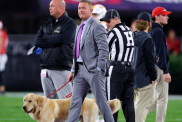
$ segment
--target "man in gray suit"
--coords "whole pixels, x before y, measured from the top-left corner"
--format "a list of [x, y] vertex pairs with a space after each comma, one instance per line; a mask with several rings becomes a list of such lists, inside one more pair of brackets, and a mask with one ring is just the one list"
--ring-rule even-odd
[[[99, 108], [103, 115], [105, 122], [114, 122], [110, 107], [109, 107], [105, 92], [105, 85], [104, 81], [106, 68], [106, 64], [108, 53], [108, 46], [106, 36], [106, 32], [105, 28], [91, 17], [92, 13], [92, 3], [89, 1], [85, 0], [81, 0], [79, 3], [78, 10], [79, 17], [82, 19], [82, 23], [78, 28], [76, 32], [75, 40], [74, 57], [74, 63], [72, 68], [72, 72], [70, 74], [68, 78], [68, 81], [72, 81], [74, 75], [73, 87], [73, 91], [71, 101], [71, 106], [70, 108], [68, 117], [67, 122], [78, 122], [79, 116], [81, 111], [81, 107], [84, 100], [91, 86], [91, 89], [94, 95], [97, 104]], [[87, 122], [92, 121], [90, 120], [83, 120]]]

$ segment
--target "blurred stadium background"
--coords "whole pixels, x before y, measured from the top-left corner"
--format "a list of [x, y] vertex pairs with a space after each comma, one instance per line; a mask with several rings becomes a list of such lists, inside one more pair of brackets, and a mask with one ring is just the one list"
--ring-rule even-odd
[[[49, 18], [49, 6], [50, 0], [0, 0], [0, 19], [4, 24], [3, 30], [8, 33], [9, 40], [8, 49], [7, 47], [8, 60], [5, 71], [6, 77], [6, 91], [5, 96], [0, 96], [0, 115], [2, 114], [3, 106], [6, 102], [2, 99], [8, 99], [7, 101], [11, 100], [12, 95], [9, 96], [9, 92], [10, 93], [18, 92], [19, 95], [22, 92], [42, 92], [42, 89], [40, 79], [39, 56], [31, 55], [33, 56], [27, 56], [26, 54], [29, 49], [33, 46], [35, 34], [36, 34], [41, 24]], [[137, 16], [141, 12], [145, 11], [151, 13], [154, 8], [160, 6], [165, 8], [169, 11], [172, 11], [172, 15], [169, 15], [169, 20], [168, 25], [164, 25], [164, 31], [167, 38], [169, 30], [173, 29], [179, 42], [178, 46], [180, 52], [176, 53], [169, 51], [170, 55], [170, 73], [173, 81], [169, 85], [169, 95], [179, 95], [178, 98], [179, 107], [176, 107], [177, 110], [172, 109], [172, 111], [178, 111], [178, 114], [182, 115], [182, 102], [181, 98], [182, 92], [182, 55], [182, 0], [89, 0], [94, 4], [100, 4], [104, 5], [108, 9], [115, 9], [119, 12], [122, 22], [125, 22], [127, 26], [131, 26], [133, 21]], [[69, 16], [79, 23], [80, 20], [77, 13], [77, 8], [79, 0], [65, 0], [66, 4], [66, 10]], [[0, 122], [7, 122], [14, 121], [13, 119], [5, 120], [1, 119], [2, 115], [0, 118]], [[173, 120], [182, 122], [182, 118], [176, 117], [180, 120]], [[22, 121], [27, 121], [27, 119], [22, 119]], [[173, 122], [171, 118], [168, 122]], [[174, 106], [175, 105], [174, 99], [174, 104], [168, 104]], [[7, 103], [7, 106], [12, 105]], [[19, 119], [17, 122], [21, 121]], [[19, 105], [20, 107], [23, 105]]]
[[[6, 67], [6, 75], [7, 83], [6, 85], [7, 91], [42, 91], [40, 81], [40, 77], [39, 60], [39, 56], [26, 56], [27, 51], [33, 46], [34, 38], [39, 28], [44, 21], [46, 21], [49, 16], [49, 6], [50, 0], [0, 0], [0, 20], [2, 20], [4, 27], [3, 29], [8, 33], [9, 38], [9, 42], [7, 50], [8, 58], [9, 58]], [[104, 5], [108, 9], [116, 9], [119, 13], [121, 17], [121, 21], [126, 23], [129, 27], [132, 23], [133, 19], [135, 19], [140, 12], [145, 11], [151, 13], [154, 8], [160, 6], [165, 7], [168, 11], [172, 11], [172, 15], [169, 15], [169, 20], [168, 25], [164, 25], [164, 31], [167, 37], [168, 35], [168, 31], [172, 29], [176, 32], [176, 38], [180, 41], [179, 45], [179, 53], [176, 55], [171, 54], [170, 59], [170, 73], [172, 76], [172, 82], [170, 83], [169, 94], [182, 94], [182, 74], [181, 76], [182, 68], [182, 7], [182, 0], [91, 0], [93, 4], [99, 3]], [[79, 22], [79, 18], [77, 12], [77, 8], [79, 0], [65, 0], [67, 4], [66, 9], [69, 16]]]

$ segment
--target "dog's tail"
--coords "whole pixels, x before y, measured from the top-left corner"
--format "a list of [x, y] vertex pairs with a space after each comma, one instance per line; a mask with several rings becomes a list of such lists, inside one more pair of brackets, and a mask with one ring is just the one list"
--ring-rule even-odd
[[[114, 100], [109, 100], [108, 102], [111, 109], [112, 113], [113, 114], [118, 111], [121, 107], [121, 101], [118, 99], [112, 99]], [[101, 111], [99, 111], [99, 115], [102, 115]]]

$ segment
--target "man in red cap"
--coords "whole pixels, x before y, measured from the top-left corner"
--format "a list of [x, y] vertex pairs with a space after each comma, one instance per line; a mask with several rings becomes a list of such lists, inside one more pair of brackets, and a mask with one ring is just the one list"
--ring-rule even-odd
[[167, 47], [166, 43], [166, 39], [165, 35], [163, 31], [163, 26], [167, 24], [168, 24], [168, 19], [169, 19], [168, 15], [172, 14], [170, 13], [172, 12], [168, 11], [162, 7], [156, 7], [152, 12], [152, 16], [154, 20], [154, 22], [152, 25], [152, 29], [149, 34], [151, 35], [155, 44], [156, 50], [156, 54], [159, 58], [159, 60], [157, 64], [158, 68], [157, 72], [158, 72], [157, 76], [158, 74], [157, 80], [155, 86], [155, 90], [154, 100], [152, 104], [152, 106], [149, 110], [148, 114], [154, 110], [156, 109], [156, 122], [164, 122], [165, 120], [167, 107], [168, 99], [168, 83], [172, 82], [171, 81], [171, 77], [169, 73], [169, 59]]

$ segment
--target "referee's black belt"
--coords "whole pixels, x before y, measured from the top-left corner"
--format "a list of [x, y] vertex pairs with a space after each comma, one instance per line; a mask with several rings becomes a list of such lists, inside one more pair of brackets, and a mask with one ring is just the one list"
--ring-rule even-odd
[[77, 62], [78, 66], [79, 64], [82, 65], [83, 65], [83, 62]]
[[111, 61], [110, 64], [112, 66], [119, 65], [128, 66], [132, 66], [132, 63], [130, 62], [118, 61]]

